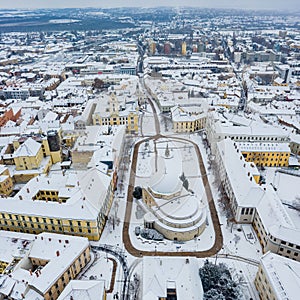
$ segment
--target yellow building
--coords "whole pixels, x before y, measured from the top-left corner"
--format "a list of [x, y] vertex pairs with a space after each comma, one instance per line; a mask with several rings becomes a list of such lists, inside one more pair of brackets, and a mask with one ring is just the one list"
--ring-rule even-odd
[[73, 147], [74, 144], [79, 135], [79, 133], [74, 131], [75, 132], [63, 132], [62, 137], [62, 141], [64, 142], [65, 146], [70, 148]]
[[283, 299], [296, 300], [299, 298], [300, 288], [300, 279], [298, 274], [300, 274], [300, 263], [296, 262], [284, 257], [269, 252], [261, 257], [260, 264], [254, 283], [257, 290], [259, 294], [260, 299], [279, 300]]
[[71, 280], [57, 300], [63, 300], [78, 299], [101, 300], [106, 300], [105, 280], [101, 280]]
[[154, 55], [156, 52], [156, 44], [153, 40], [150, 44], [149, 49], [151, 55]]
[[33, 138], [22, 137], [20, 139], [13, 141], [13, 147], [15, 151], [12, 155], [14, 161], [15, 169], [13, 177], [15, 182], [26, 182], [40, 174], [47, 174], [49, 171], [52, 164], [51, 153], [48, 143], [47, 139], [45, 137], [44, 139], [40, 138], [40, 142], [35, 141]]
[[288, 166], [289, 164], [290, 153], [291, 151], [287, 143], [269, 143], [245, 142], [247, 143], [240, 142], [242, 143], [237, 143], [239, 148], [247, 162], [253, 162], [256, 166], [273, 167], [279, 167]]
[[14, 184], [9, 172], [8, 168], [3, 165], [0, 165], [0, 194], [3, 195], [7, 196], [11, 194], [13, 190]]
[[172, 108], [171, 111], [172, 120], [173, 124], [173, 128], [174, 132], [182, 133], [183, 132], [193, 132], [198, 131], [204, 128], [206, 123], [206, 114], [204, 109], [201, 105], [197, 106], [182, 107], [178, 105]]
[[5, 230], [37, 234], [46, 231], [87, 237], [91, 240], [99, 240], [107, 218], [113, 199], [113, 194], [116, 184], [116, 173], [112, 173], [109, 177], [100, 170], [95, 167], [85, 172], [62, 174], [54, 174], [50, 177], [40, 176], [30, 180], [14, 197], [6, 199], [0, 199], [0, 229]]
[[[56, 300], [70, 281], [75, 279], [81, 271], [89, 262], [91, 258], [88, 239], [80, 237], [64, 236], [64, 235], [49, 233], [43, 233], [36, 235], [9, 233], [0, 232], [0, 238], [3, 242], [0, 247], [1, 251], [0, 258], [8, 249], [13, 250], [14, 255], [7, 255], [4, 259], [8, 262], [8, 266], [5, 270], [2, 276], [3, 283], [0, 287], [0, 299], [35, 299]], [[20, 275], [23, 280], [20, 282]], [[7, 288], [8, 284], [11, 288]]]
[[43, 156], [42, 145], [30, 138], [29, 138], [15, 150], [14, 155], [14, 161], [16, 166], [16, 170], [30, 170], [39, 168], [41, 164]]
[[186, 47], [187, 46], [185, 40], [183, 43], [182, 41], [181, 54], [184, 56], [186, 56], [187, 52]]
[[[93, 121], [93, 125], [111, 125], [109, 126], [118, 125], [126, 125], [126, 132], [133, 134], [138, 133], [138, 109], [136, 101], [132, 100], [128, 101], [124, 98], [119, 102], [114, 92], [108, 98], [98, 102], [96, 108], [92, 117]], [[108, 102], [108, 107], [103, 103]]]

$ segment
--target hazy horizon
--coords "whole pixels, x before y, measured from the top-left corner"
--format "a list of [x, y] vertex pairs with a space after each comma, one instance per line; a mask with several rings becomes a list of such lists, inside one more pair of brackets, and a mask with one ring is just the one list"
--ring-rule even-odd
[[11, 3], [7, 1], [0, 0], [0, 9], [28, 9], [51, 8], [83, 8], [88, 7], [103, 8], [126, 7], [157, 7], [161, 6], [178, 7], [188, 6], [192, 7], [207, 8], [229, 8], [259, 10], [295, 10], [299, 11], [299, 0], [288, 0], [284, 1], [278, 0], [243, 0], [245, 1], [237, 0], [212, 0], [208, 1], [200, 0], [188, 0], [184, 1], [174, 0], [163, 0], [159, 1], [149, 0], [146, 3], [139, 0], [130, 0], [126, 1], [122, 0], [100, 1], [94, 0], [85, 0], [87, 1], [76, 0], [16, 0]]

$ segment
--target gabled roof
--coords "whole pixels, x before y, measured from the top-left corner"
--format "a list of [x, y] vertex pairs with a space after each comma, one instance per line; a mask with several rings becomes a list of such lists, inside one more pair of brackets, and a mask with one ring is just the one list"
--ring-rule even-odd
[[41, 147], [41, 144], [37, 142], [30, 137], [22, 144], [21, 144], [19, 148], [15, 151], [14, 156], [15, 157], [21, 157], [32, 156], [36, 156]]

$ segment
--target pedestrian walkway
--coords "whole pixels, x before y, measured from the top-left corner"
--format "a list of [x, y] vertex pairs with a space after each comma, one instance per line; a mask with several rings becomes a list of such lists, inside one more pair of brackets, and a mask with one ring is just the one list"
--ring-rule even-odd
[[132, 206], [133, 200], [132, 193], [134, 189], [135, 183], [135, 177], [137, 165], [137, 161], [138, 151], [141, 144], [148, 140], [157, 140], [161, 138], [171, 138], [169, 137], [158, 134], [157, 135], [140, 141], [135, 144], [134, 149], [132, 160], [131, 170], [130, 175], [127, 196], [127, 202], [126, 206], [125, 217], [123, 228], [123, 242], [128, 252], [132, 255], [137, 257], [146, 256], [192, 256], [196, 257], [201, 258], [212, 256], [219, 252], [223, 245], [223, 238], [220, 226], [220, 224], [212, 194], [208, 180], [207, 174], [200, 151], [197, 144], [189, 140], [183, 138], [171, 136], [173, 140], [179, 140], [191, 143], [194, 147], [198, 158], [198, 162], [201, 174], [202, 179], [206, 194], [210, 211], [215, 233], [215, 242], [213, 246], [208, 250], [204, 251], [164, 252], [160, 251], [152, 252], [154, 251], [147, 251], [136, 249], [132, 244], [129, 235], [129, 226], [131, 218]]

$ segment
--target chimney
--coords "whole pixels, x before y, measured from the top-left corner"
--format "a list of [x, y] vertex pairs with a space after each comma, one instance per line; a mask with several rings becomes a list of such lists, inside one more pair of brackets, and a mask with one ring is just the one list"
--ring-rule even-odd
[[57, 249], [56, 254], [57, 257], [60, 256], [60, 253]]
[[31, 192], [30, 191], [28, 187], [27, 189], [27, 193]]
[[23, 200], [22, 196], [20, 195], [19, 194], [19, 199], [22, 200]]

